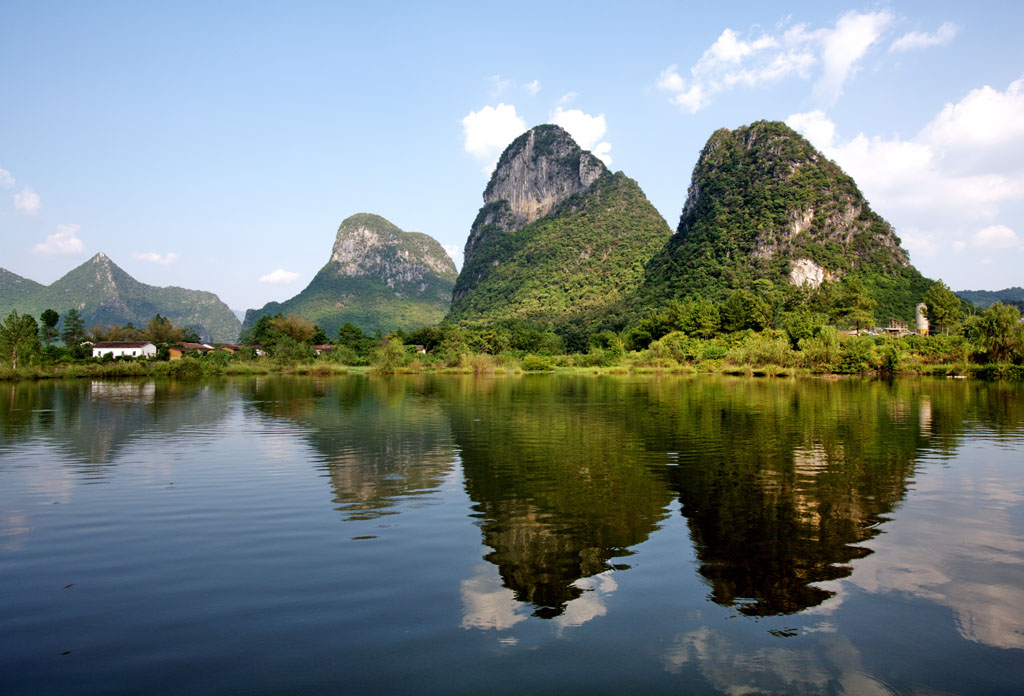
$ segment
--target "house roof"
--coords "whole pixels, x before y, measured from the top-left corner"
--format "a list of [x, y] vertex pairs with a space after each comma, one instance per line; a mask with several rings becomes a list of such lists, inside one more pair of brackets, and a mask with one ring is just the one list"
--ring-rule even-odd
[[151, 346], [155, 347], [154, 343], [148, 341], [140, 342], [112, 341], [100, 341], [93, 344], [93, 348], [141, 348], [147, 346]]

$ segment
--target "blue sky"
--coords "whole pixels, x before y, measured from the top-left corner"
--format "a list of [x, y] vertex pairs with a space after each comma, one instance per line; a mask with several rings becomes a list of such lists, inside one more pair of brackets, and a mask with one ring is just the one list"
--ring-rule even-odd
[[338, 223], [353, 212], [377, 212], [407, 230], [426, 232], [460, 255], [491, 167], [503, 147], [524, 128], [553, 120], [638, 182], [674, 229], [700, 149], [714, 130], [764, 119], [786, 120], [853, 175], [875, 209], [894, 224], [918, 269], [958, 290], [1024, 285], [1024, 41], [1024, 4], [1014, 2], [785, 3], [618, 3], [548, 2], [500, 5], [479, 3], [5, 3], [0, 22], [0, 267], [47, 284], [101, 250], [143, 283], [211, 290], [237, 310], [296, 295], [328, 259]]

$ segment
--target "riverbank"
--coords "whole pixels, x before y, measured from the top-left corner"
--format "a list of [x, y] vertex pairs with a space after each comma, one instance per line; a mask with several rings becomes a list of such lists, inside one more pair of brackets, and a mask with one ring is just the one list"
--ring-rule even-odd
[[691, 362], [679, 362], [669, 359], [652, 359], [633, 353], [609, 364], [587, 364], [587, 356], [528, 356], [521, 358], [485, 355], [465, 355], [453, 366], [417, 356], [402, 364], [382, 365], [347, 365], [325, 358], [302, 362], [288, 363], [270, 359], [215, 361], [204, 358], [189, 358], [173, 361], [101, 361], [28, 366], [15, 369], [0, 366], [0, 381], [63, 379], [110, 379], [148, 377], [195, 379], [211, 376], [260, 375], [341, 375], [353, 373], [386, 374], [468, 374], [497, 376], [542, 373], [612, 375], [639, 374], [717, 374], [754, 377], [783, 378], [818, 376], [921, 376], [994, 380], [1024, 380], [1024, 366], [1003, 363], [977, 364], [907, 364], [895, 370], [872, 369], [855, 371], [814, 369], [809, 367], [768, 363], [734, 363], [727, 360], [707, 360]]

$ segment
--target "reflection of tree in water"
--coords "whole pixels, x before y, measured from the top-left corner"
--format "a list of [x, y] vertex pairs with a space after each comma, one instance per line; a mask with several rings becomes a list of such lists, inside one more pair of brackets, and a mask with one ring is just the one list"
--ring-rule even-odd
[[36, 437], [43, 437], [68, 454], [81, 474], [98, 479], [104, 478], [107, 467], [113, 464], [125, 447], [149, 434], [184, 435], [196, 428], [208, 427], [226, 416], [230, 400], [223, 393], [227, 387], [224, 382], [180, 382], [165, 380], [148, 380], [96, 381], [77, 380], [65, 382], [19, 382], [0, 386], [0, 448]]
[[513, 591], [517, 600], [535, 605], [534, 615], [549, 618], [564, 613], [567, 603], [583, 594], [579, 581], [616, 567], [610, 559], [631, 554], [628, 549], [644, 541], [665, 516], [671, 494], [650, 463], [650, 456], [637, 436], [624, 431], [621, 425], [636, 395], [637, 387], [617, 380], [534, 378], [449, 381], [452, 430], [461, 452], [467, 491], [474, 502], [486, 545], [494, 550], [484, 558], [497, 566], [504, 585]]
[[334, 501], [349, 519], [370, 519], [392, 513], [397, 499], [429, 493], [437, 489], [455, 464], [448, 422], [437, 397], [436, 378], [424, 377], [392, 378], [370, 378], [352, 376], [344, 378], [260, 378], [245, 383], [242, 394], [256, 411], [277, 421], [282, 419], [299, 426], [299, 434], [321, 455], [335, 494]]
[[848, 576], [851, 562], [870, 553], [862, 544], [877, 534], [879, 526], [904, 497], [918, 451], [924, 446], [945, 447], [956, 434], [940, 427], [943, 422], [961, 428], [964, 417], [950, 417], [945, 408], [958, 402], [949, 398], [947, 384], [911, 382], [823, 381], [696, 380], [676, 386], [666, 384], [657, 396], [661, 423], [676, 422], [666, 431], [643, 427], [677, 453], [678, 466], [670, 468], [670, 479], [679, 496], [700, 564], [699, 571], [711, 585], [711, 600], [750, 615], [789, 614], [819, 604], [832, 594], [813, 584]]

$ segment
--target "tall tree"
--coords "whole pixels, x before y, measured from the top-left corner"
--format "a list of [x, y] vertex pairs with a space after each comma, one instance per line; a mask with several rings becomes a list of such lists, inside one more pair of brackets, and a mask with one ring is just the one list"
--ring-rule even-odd
[[47, 346], [59, 335], [56, 328], [61, 316], [54, 309], [46, 309], [40, 315], [40, 319], [42, 323], [41, 329], [41, 338]]
[[1008, 360], [1021, 345], [1022, 337], [1022, 329], [1020, 323], [1020, 312], [1016, 307], [997, 302], [988, 308], [981, 316], [979, 323], [979, 328], [984, 346], [990, 359], [998, 362]]
[[38, 323], [31, 315], [19, 315], [17, 311], [13, 311], [0, 326], [0, 357], [9, 362], [12, 368], [17, 369], [19, 361], [25, 359], [39, 349]]
[[963, 314], [961, 300], [947, 287], [943, 281], [939, 280], [930, 288], [923, 300], [927, 306], [926, 316], [931, 323], [941, 327], [946, 334], [958, 332], [962, 321]]
[[174, 325], [169, 319], [157, 314], [147, 323], [147, 327], [145, 333], [145, 337], [155, 344], [161, 344], [174, 343], [182, 341], [183, 331], [180, 327]]
[[63, 316], [63, 327], [61, 333], [61, 338], [67, 347], [75, 347], [81, 344], [86, 338], [86, 334], [83, 320], [79, 312], [75, 307], [67, 311]]
[[835, 310], [837, 318], [853, 326], [858, 332], [862, 329], [871, 327], [874, 322], [873, 312], [878, 303], [870, 297], [862, 281], [857, 278], [851, 278], [844, 283]]

